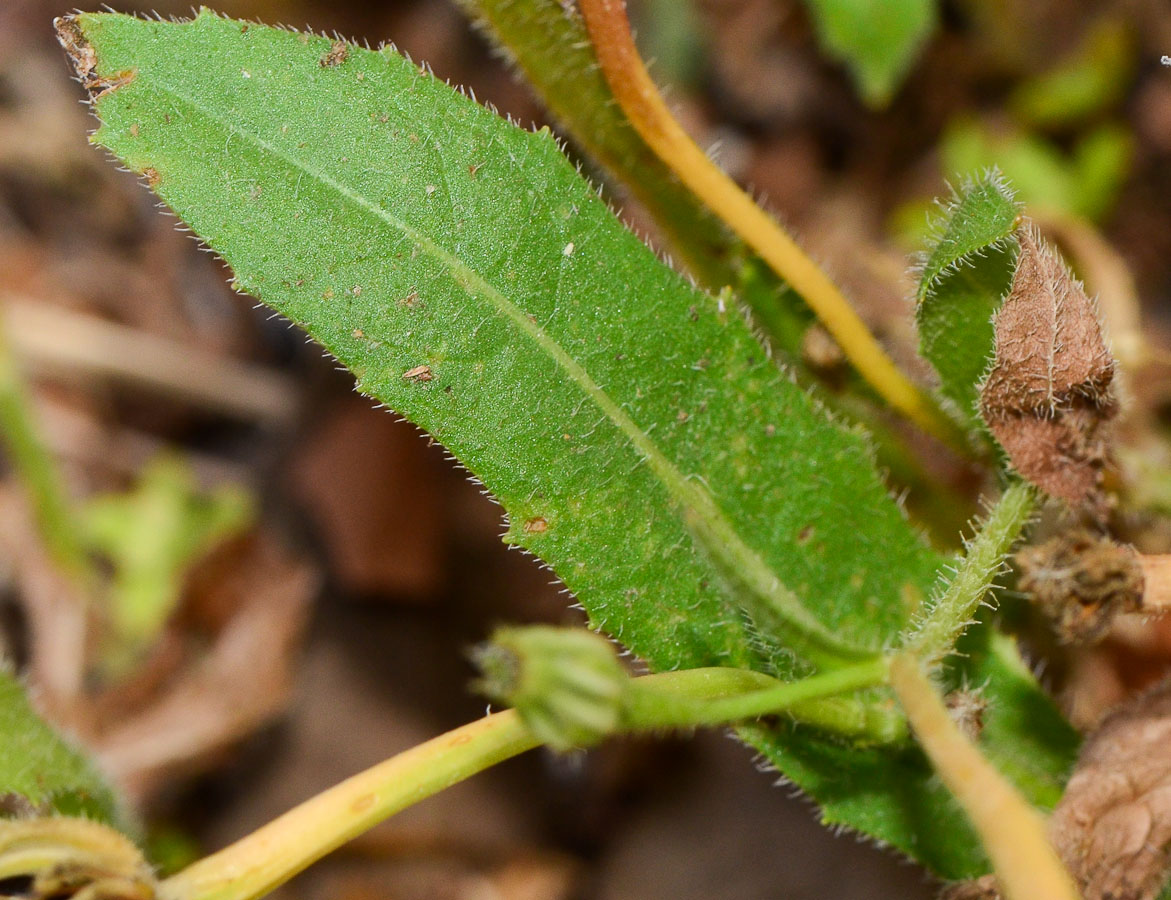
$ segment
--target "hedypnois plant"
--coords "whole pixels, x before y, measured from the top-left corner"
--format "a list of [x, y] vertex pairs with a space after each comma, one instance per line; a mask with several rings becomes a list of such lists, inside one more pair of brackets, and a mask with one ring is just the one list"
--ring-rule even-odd
[[[993, 318], [1047, 252], [1023, 229], [1022, 212], [994, 174], [963, 185], [945, 212], [923, 264], [916, 308], [925, 355], [941, 376], [941, 399], [900, 372], [822, 271], [693, 146], [667, 113], [636, 57], [618, 4], [586, 0], [580, 18], [557, 3], [477, 4], [542, 90], [563, 99], [573, 70], [586, 79], [576, 115], [600, 124], [586, 136], [618, 178], [631, 178], [664, 222], [724, 220], [739, 238], [716, 229], [718, 250], [676, 227], [699, 288], [628, 232], [546, 129], [534, 133], [503, 120], [396, 53], [200, 13], [193, 22], [148, 21], [108, 13], [59, 19], [58, 31], [102, 123], [93, 138], [134, 171], [234, 270], [236, 286], [297, 323], [354, 373], [358, 388], [419, 425], [447, 447], [503, 504], [509, 541], [549, 564], [586, 610], [592, 626], [635, 653], [655, 674], [632, 679], [604, 638], [584, 632], [507, 630], [481, 656], [485, 690], [516, 707], [475, 722], [359, 775], [160, 884], [134, 866], [113, 867], [125, 891], [196, 900], [257, 898], [374, 822], [466, 776], [539, 744], [572, 749], [624, 731], [729, 724], [817, 802], [824, 822], [854, 828], [916, 858], [948, 880], [975, 877], [994, 867], [1010, 897], [1076, 897], [1076, 891], [1045, 837], [1040, 813], [1059, 799], [1077, 740], [1023, 664], [1013, 642], [976, 614], [1037, 503], [1039, 489], [1003, 464], [997, 497], [956, 558], [933, 549], [893, 499], [877, 468], [871, 429], [885, 405], [960, 452], [995, 468], [992, 436], [1059, 419], [1024, 403], [990, 410], [980, 390], [995, 359], [1012, 371]], [[858, 371], [843, 397], [817, 392], [792, 343], [816, 315]], [[17, 825], [0, 860], [23, 874], [86, 843], [68, 826], [36, 836], [47, 852], [25, 857]], [[987, 706], [977, 735], [964, 735], [947, 714], [943, 695], [962, 685], [979, 685]], [[1043, 305], [1068, 289], [1054, 276], [1027, 300]], [[879, 431], [884, 455], [916, 469], [905, 448]], [[1007, 443], [1015, 467], [1052, 493], [1053, 485], [1024, 465]], [[1075, 365], [1062, 390], [1082, 398]], [[1082, 463], [1092, 483], [1100, 460], [1090, 451]]]

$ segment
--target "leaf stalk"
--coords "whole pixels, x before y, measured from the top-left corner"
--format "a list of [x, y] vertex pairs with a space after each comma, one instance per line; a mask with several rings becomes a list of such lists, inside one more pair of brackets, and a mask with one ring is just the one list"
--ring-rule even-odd
[[637, 131], [667, 166], [806, 301], [864, 379], [892, 406], [924, 430], [966, 454], [970, 452], [967, 439], [934, 402], [899, 370], [839, 289], [787, 233], [744, 192], [699, 148], [671, 113], [645, 67], [633, 40], [623, 0], [578, 0], [602, 70], [617, 101]]

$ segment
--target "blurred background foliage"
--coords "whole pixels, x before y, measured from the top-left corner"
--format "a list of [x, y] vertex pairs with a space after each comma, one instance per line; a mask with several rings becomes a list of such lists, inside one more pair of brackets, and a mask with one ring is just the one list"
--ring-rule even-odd
[[[229, 840], [347, 775], [482, 712], [467, 690], [466, 649], [503, 621], [580, 622], [546, 572], [500, 545], [499, 511], [412, 428], [353, 395], [351, 380], [298, 335], [230, 290], [228, 273], [155, 209], [152, 197], [85, 143], [88, 118], [49, 23], [67, 9], [47, 0], [3, 0], [0, 4], [0, 311], [12, 357], [26, 376], [38, 435], [60, 470], [72, 522], [110, 588], [104, 608], [88, 607], [44, 540], [10, 463], [0, 487], [0, 622], [6, 657], [32, 687], [39, 710], [89, 748], [140, 818], [158, 859], [168, 867]], [[1163, 0], [629, 0], [640, 43], [687, 127], [822, 259], [902, 363], [916, 372], [907, 253], [918, 249], [932, 199], [970, 172], [998, 166], [1102, 303], [1145, 320], [1148, 369], [1127, 388], [1165, 431], [1171, 420], [1168, 362], [1171, 280], [1171, 72], [1158, 62], [1171, 48], [1171, 17]], [[286, 897], [618, 898], [931, 897], [935, 890], [916, 869], [820, 830], [811, 811], [744, 764], [744, 749], [710, 734], [693, 741], [625, 741], [570, 759], [534, 754], [450, 792], [370, 833], [282, 891]], [[524, 124], [547, 121], [539, 103], [448, 0], [222, 0], [223, 13], [395, 44]], [[1166, 665], [1171, 639], [1156, 628], [1130, 644], [1110, 643], [1053, 681], [1069, 711], [1100, 708]], [[981, 477], [954, 460], [938, 459], [936, 477], [958, 495], [973, 496]], [[658, 242], [652, 220], [615, 184], [608, 194], [637, 231]], [[162, 0], [117, 8], [186, 16], [188, 5]], [[1147, 552], [1171, 551], [1168, 529], [1146, 528]], [[1151, 449], [1143, 464], [1165, 472], [1167, 451]], [[808, 347], [811, 365], [837, 366]]]

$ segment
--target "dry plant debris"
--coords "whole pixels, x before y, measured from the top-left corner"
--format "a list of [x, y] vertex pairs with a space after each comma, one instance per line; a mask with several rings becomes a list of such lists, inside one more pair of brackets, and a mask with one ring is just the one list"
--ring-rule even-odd
[[1142, 607], [1144, 576], [1137, 554], [1133, 549], [1081, 529], [1061, 534], [1046, 542], [1024, 548], [1016, 555], [1021, 574], [1019, 585], [1053, 624], [1059, 641], [1065, 644], [1094, 643], [1105, 637], [1116, 615], [1121, 612], [1138, 612]]
[[981, 414], [1020, 475], [1054, 496], [1077, 505], [1091, 500], [1100, 505], [1101, 472], [1107, 456], [1106, 427], [1118, 408], [1111, 391], [1115, 363], [1104, 341], [1095, 307], [1061, 262], [1029, 227], [1019, 229], [1020, 254], [1010, 292], [995, 320], [995, 362], [981, 388]]
[[1166, 752], [1171, 735], [1171, 682], [1166, 681], [1114, 712], [1086, 742], [1080, 760], [1050, 821], [1050, 836], [1087, 900], [1155, 900], [1166, 881], [1171, 843], [1171, 756]]
[[[1171, 853], [1171, 756], [1165, 751], [1171, 736], [1171, 681], [1167, 680], [1117, 710], [1088, 738], [1062, 798], [1049, 821], [1049, 837], [1076, 882], [1084, 900], [1156, 900], [1166, 882]], [[995, 877], [989, 875], [973, 881], [950, 885], [941, 893], [940, 900], [1001, 900]]]

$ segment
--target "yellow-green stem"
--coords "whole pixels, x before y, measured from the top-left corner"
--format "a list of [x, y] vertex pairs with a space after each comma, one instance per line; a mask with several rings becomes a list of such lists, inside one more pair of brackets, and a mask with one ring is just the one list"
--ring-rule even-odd
[[1072, 880], [1047, 839], [1043, 818], [960, 731], [917, 657], [906, 651], [897, 655], [891, 662], [890, 682], [905, 711], [913, 731], [941, 778], [972, 822], [992, 863], [1006, 900], [1080, 900]]
[[625, 10], [625, 0], [578, 0], [602, 70], [617, 101], [636, 130], [668, 167], [807, 302], [863, 378], [892, 406], [925, 430], [964, 452], [969, 452], [968, 440], [932, 400], [899, 370], [837, 287], [787, 233], [710, 160], [673, 117], [649, 75], [634, 44]]
[[301, 804], [227, 848], [201, 860], [161, 883], [162, 900], [254, 900], [263, 896], [334, 849], [393, 814], [502, 761], [534, 747], [539, 743], [512, 709], [476, 721], [406, 751], [347, 780]]
[[[692, 669], [635, 679], [631, 682], [627, 700], [627, 715], [630, 727], [647, 729], [715, 725], [789, 711], [801, 720], [883, 743], [901, 736], [901, 718], [896, 716], [894, 721], [867, 716], [866, 704], [860, 702], [857, 716], [846, 722], [833, 718], [824, 722], [826, 699], [883, 683], [887, 680], [888, 659], [879, 657], [786, 684], [759, 674], [760, 689], [726, 694], [713, 692], [713, 683], [741, 670], [713, 669]], [[827, 710], [830, 716], [844, 712], [834, 705]]]
[[[399, 811], [496, 764], [535, 747], [541, 743], [513, 709], [478, 720], [404, 752], [323, 792], [221, 851], [203, 859], [161, 883], [160, 900], [257, 900], [342, 844]], [[886, 681], [886, 660], [873, 660], [787, 685], [749, 670], [715, 668], [677, 671], [632, 679], [637, 699], [620, 726], [624, 731], [717, 724], [798, 709], [805, 704]], [[859, 727], [883, 733], [878, 738], [897, 739], [901, 734], [898, 724], [866, 720]]]

